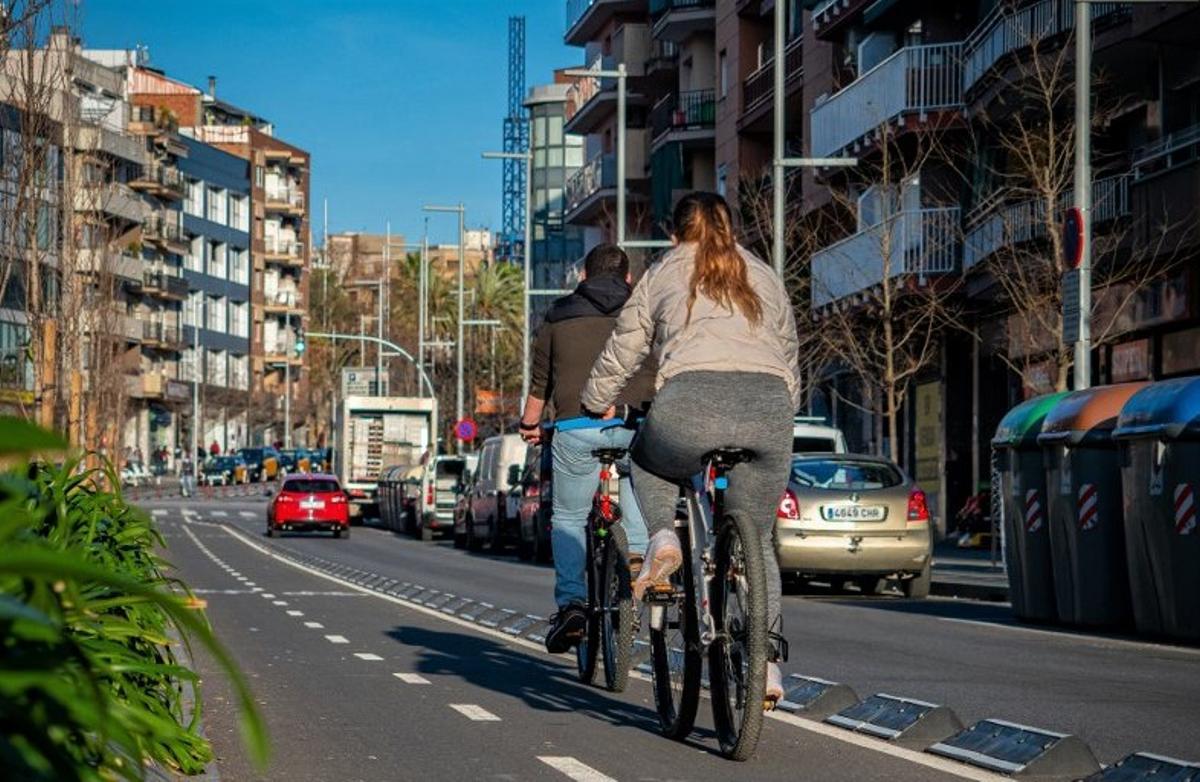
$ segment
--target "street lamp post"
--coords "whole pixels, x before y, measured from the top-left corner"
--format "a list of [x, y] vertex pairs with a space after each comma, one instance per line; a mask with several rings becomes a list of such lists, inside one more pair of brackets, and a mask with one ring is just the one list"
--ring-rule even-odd
[[524, 160], [526, 168], [526, 201], [524, 221], [523, 282], [522, 372], [521, 400], [522, 404], [529, 394], [530, 381], [531, 304], [530, 299], [532, 283], [531, 264], [532, 211], [533, 207], [532, 183], [533, 179], [533, 158], [532, 149], [522, 153], [496, 152], [483, 152], [482, 157], [486, 159]]
[[[456, 381], [456, 421], [462, 421], [464, 414], [464, 359], [463, 344], [465, 311], [464, 309], [465, 225], [465, 207], [461, 203], [456, 206], [424, 206], [423, 210], [429, 212], [447, 213], [445, 212], [457, 213], [459, 229], [457, 283], [458, 299], [457, 306], [458, 314], [457, 321], [456, 362], [457, 376]], [[462, 444], [459, 440], [457, 448], [462, 452]]]

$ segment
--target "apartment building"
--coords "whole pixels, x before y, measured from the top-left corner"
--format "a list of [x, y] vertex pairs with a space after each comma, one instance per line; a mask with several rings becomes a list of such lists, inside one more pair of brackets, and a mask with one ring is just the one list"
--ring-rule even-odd
[[[531, 131], [530, 140], [533, 155], [532, 168], [533, 184], [531, 266], [530, 274], [532, 287], [537, 290], [561, 290], [573, 286], [574, 267], [584, 254], [582, 228], [565, 220], [564, 190], [566, 183], [583, 165], [584, 137], [564, 132], [568, 100], [573, 80], [557, 72], [554, 83], [532, 87], [524, 104], [529, 113]], [[539, 296], [532, 300], [533, 323], [539, 323], [553, 296]]]
[[[1074, 203], [1069, 155], [1039, 168], [1037, 150], [1022, 146], [1022, 129], [1036, 128], [1037, 144], [1053, 141], [1070, 150], [1074, 4], [1063, 0], [963, 4], [829, 0], [811, 3], [810, 31], [829, 51], [828, 83], [814, 88], [805, 56], [807, 128], [803, 148], [812, 156], [855, 155], [862, 162], [854, 172], [830, 172], [816, 185], [833, 195], [807, 208], [829, 212], [846, 227], [811, 257], [812, 305], [818, 324], [832, 312], [854, 312], [882, 286], [911, 291], [913, 303], [940, 287], [968, 330], [946, 328], [938, 336], [938, 353], [910, 384], [899, 427], [904, 461], [934, 496], [944, 521], [987, 476], [988, 440], [1002, 414], [1019, 399], [1065, 386], [1068, 380], [1069, 346], [1061, 344], [1060, 263], [1055, 255], [1064, 209]], [[1095, 111], [1092, 209], [1096, 272], [1092, 383], [1165, 378], [1200, 370], [1196, 303], [1197, 238], [1189, 229], [1198, 219], [1196, 152], [1200, 138], [1200, 72], [1190, 43], [1200, 35], [1200, 11], [1098, 2], [1092, 6]], [[835, 416], [857, 448], [880, 447], [879, 423], [854, 411], [860, 383], [834, 366], [824, 378], [815, 400], [821, 410]], [[1055, 117], [1058, 136], [1044, 119]]]
[[218, 442], [224, 450], [248, 445], [251, 398], [250, 367], [251, 297], [251, 184], [248, 161], [191, 138], [183, 138], [189, 154], [180, 166], [185, 188], [181, 242], [187, 246], [184, 275], [189, 287], [189, 298], [183, 310], [182, 376], [200, 384], [200, 443]]

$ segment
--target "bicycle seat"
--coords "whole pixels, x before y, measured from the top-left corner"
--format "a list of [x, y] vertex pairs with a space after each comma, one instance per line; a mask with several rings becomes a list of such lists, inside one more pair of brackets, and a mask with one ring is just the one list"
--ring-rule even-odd
[[602, 461], [607, 462], [615, 462], [624, 458], [628, 451], [626, 448], [603, 448], [596, 449], [591, 452], [593, 456]]
[[725, 447], [712, 450], [704, 456], [704, 461], [709, 462], [715, 467], [721, 469], [727, 469], [737, 464], [753, 461], [756, 455], [752, 450], [742, 448]]

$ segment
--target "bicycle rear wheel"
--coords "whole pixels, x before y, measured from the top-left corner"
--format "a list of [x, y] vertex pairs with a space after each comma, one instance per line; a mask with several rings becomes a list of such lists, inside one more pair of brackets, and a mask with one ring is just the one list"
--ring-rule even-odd
[[623, 530], [618, 524], [609, 528], [610, 534], [604, 545], [602, 577], [600, 585], [600, 635], [603, 654], [606, 689], [613, 692], [622, 692], [626, 688], [631, 664], [634, 629], [634, 615], [627, 552], [628, 548]]
[[585, 684], [591, 684], [594, 679], [600, 643], [600, 622], [595, 608], [599, 603], [598, 599], [599, 592], [598, 587], [601, 576], [598, 569], [597, 552], [592, 532], [593, 527], [589, 518], [586, 537], [585, 571], [587, 595], [587, 619], [584, 634], [576, 648], [577, 668], [579, 680]]
[[764, 702], [768, 656], [768, 625], [764, 555], [758, 532], [749, 521], [738, 518], [727, 518], [718, 530], [715, 549], [715, 567], [711, 593], [715, 638], [709, 649], [709, 682], [715, 726], [722, 753], [728, 758], [740, 761], [747, 760], [756, 751], [764, 716]]
[[670, 578], [677, 596], [663, 603], [649, 602], [651, 659], [654, 696], [663, 735], [680, 741], [687, 737], [693, 727], [698, 705], [702, 667], [695, 591], [692, 576], [692, 563], [690, 553], [690, 538], [685, 528], [676, 528], [684, 555], [682, 567]]

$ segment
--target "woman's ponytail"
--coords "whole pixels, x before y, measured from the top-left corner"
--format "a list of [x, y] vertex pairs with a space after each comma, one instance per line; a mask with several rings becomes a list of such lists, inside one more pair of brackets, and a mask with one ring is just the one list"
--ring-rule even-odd
[[762, 318], [762, 303], [750, 283], [746, 263], [738, 249], [728, 205], [720, 195], [709, 193], [693, 193], [681, 198], [674, 211], [674, 224], [676, 237], [680, 242], [695, 243], [696, 247], [694, 267], [689, 287], [687, 322], [690, 322], [694, 303], [699, 293], [732, 312], [735, 306], [752, 325], [758, 325]]

